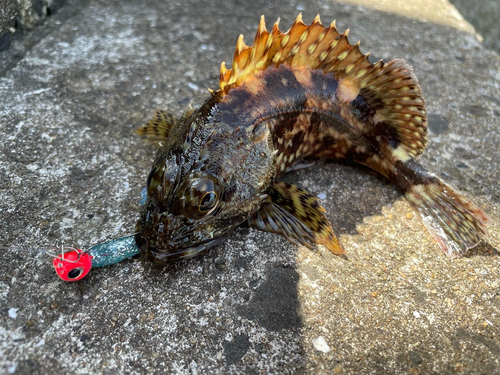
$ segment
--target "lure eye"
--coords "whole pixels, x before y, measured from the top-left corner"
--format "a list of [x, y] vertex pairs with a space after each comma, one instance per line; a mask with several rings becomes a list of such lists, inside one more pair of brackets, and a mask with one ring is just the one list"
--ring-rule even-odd
[[184, 206], [185, 212], [190, 219], [200, 219], [213, 211], [216, 207], [219, 201], [220, 195], [220, 188], [217, 182], [210, 178], [201, 178], [192, 182], [190, 186], [186, 189], [185, 196], [185, 204]]
[[83, 272], [83, 268], [82, 267], [78, 267], [69, 271], [67, 277], [71, 280], [78, 278], [82, 273]]

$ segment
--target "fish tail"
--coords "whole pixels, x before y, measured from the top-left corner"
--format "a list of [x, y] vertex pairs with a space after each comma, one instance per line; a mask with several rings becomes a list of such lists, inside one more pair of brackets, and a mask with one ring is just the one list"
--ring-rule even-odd
[[400, 172], [398, 180], [404, 179], [403, 188], [407, 200], [420, 212], [423, 222], [441, 248], [449, 257], [454, 258], [464, 255], [467, 250], [477, 245], [486, 233], [487, 215], [477, 206], [471, 202], [463, 195], [432, 174], [428, 172], [413, 161], [406, 161], [403, 168], [399, 168]]

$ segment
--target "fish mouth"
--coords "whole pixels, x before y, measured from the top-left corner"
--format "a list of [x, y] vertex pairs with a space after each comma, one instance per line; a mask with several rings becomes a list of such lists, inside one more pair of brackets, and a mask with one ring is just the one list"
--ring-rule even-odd
[[191, 258], [203, 252], [220, 243], [221, 237], [216, 239], [210, 240], [196, 245], [187, 247], [171, 249], [159, 249], [146, 243], [140, 246], [140, 250], [141, 254], [149, 260], [157, 264], [163, 265], [175, 261]]

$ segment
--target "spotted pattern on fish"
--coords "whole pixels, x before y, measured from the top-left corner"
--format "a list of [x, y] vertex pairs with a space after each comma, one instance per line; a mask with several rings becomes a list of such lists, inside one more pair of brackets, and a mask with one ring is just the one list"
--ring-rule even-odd
[[340, 243], [334, 234], [331, 225], [325, 215], [325, 210], [321, 205], [319, 199], [296, 186], [282, 182], [276, 182], [271, 192], [258, 211], [253, 215], [248, 220], [251, 225], [263, 231], [269, 231], [281, 234], [285, 236], [291, 241], [298, 244], [302, 244], [310, 248], [316, 243], [324, 244], [331, 252], [337, 255], [345, 256], [345, 252]]

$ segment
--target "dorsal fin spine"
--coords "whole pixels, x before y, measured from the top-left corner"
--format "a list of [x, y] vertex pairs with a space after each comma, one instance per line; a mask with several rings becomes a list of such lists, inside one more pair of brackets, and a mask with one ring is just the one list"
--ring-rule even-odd
[[426, 113], [420, 89], [411, 68], [400, 59], [385, 63], [381, 61], [371, 64], [368, 59], [368, 55], [360, 53], [359, 42], [351, 45], [348, 40], [349, 28], [342, 33], [337, 32], [335, 20], [327, 27], [323, 27], [318, 15], [310, 25], [304, 24], [300, 13], [286, 34], [280, 31], [278, 25], [279, 20], [275, 23], [270, 34], [266, 29], [264, 16], [260, 18], [259, 26], [252, 46], [248, 46], [244, 43], [243, 36], [239, 36], [235, 51], [232, 68], [228, 69], [222, 63], [220, 74], [219, 89], [213, 93], [221, 99], [228, 94], [232, 88], [242, 85], [248, 78], [273, 65], [277, 67], [283, 64], [292, 67], [308, 67], [312, 69], [321, 69], [324, 73], [331, 74], [339, 81], [346, 80], [345, 85], [351, 96], [362, 90], [363, 96], [367, 103], [381, 103], [385, 104], [376, 110], [374, 120], [395, 130], [402, 144], [411, 156], [419, 156], [425, 147], [427, 130]]
[[300, 23], [304, 25], [305, 25], [302, 19], [302, 13], [300, 12], [296, 18], [295, 22], [293, 23], [296, 24], [300, 24]]
[[265, 21], [265, 17], [262, 15], [260, 20], [258, 29], [256, 37], [258, 37], [264, 33], [264, 32], [268, 33], [267, 32]]

